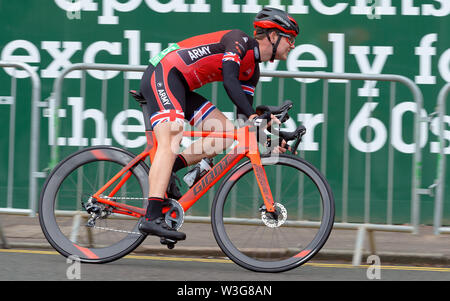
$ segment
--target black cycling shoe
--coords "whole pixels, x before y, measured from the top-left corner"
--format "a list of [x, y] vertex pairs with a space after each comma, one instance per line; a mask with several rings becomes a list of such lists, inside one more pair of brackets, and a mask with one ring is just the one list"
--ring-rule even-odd
[[157, 236], [175, 240], [186, 240], [186, 234], [182, 232], [179, 232], [172, 228], [167, 225], [163, 217], [159, 217], [151, 221], [143, 220], [139, 225], [139, 230], [144, 234]]
[[[167, 191], [167, 196], [172, 199], [179, 200], [181, 197], [182, 196], [180, 191], [179, 188], [180, 184], [181, 186], [181, 182], [177, 176], [173, 171], [169, 181]], [[178, 186], [177, 184], [178, 181]]]

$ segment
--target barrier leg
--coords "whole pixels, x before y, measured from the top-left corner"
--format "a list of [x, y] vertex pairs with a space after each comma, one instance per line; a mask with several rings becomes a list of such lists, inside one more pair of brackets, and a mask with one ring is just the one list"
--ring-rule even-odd
[[352, 263], [353, 266], [358, 266], [361, 264], [363, 249], [364, 242], [366, 230], [365, 226], [361, 226], [358, 230], [356, 239], [355, 246]]
[[8, 249], [9, 248], [9, 244], [8, 243], [5, 234], [4, 236], [3, 228], [1, 223], [1, 219], [0, 222], [0, 239], [2, 246], [2, 248]]
[[72, 225], [72, 229], [70, 239], [72, 242], [77, 243], [78, 236], [80, 225], [81, 218], [81, 214], [76, 214], [73, 218]]
[[369, 254], [376, 254], [376, 249], [375, 242], [374, 231], [364, 226], [360, 226], [358, 230], [356, 239], [354, 252], [353, 256], [352, 263], [353, 266], [357, 266], [361, 265], [362, 258], [364, 249], [364, 244], [365, 238], [367, 233], [369, 237], [369, 249], [371, 253]]
[[375, 231], [369, 229], [367, 232], [369, 236], [369, 244], [371, 255], [376, 255], [375, 237]]

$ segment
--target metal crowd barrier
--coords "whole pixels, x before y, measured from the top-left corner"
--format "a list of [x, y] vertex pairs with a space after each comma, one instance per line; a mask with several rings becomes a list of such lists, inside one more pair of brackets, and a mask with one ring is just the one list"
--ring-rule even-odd
[[[38, 178], [45, 177], [45, 173], [41, 173], [38, 168], [39, 152], [39, 107], [43, 105], [40, 99], [41, 95], [41, 81], [37, 74], [29, 65], [22, 62], [4, 61], [0, 61], [0, 67], [14, 68], [11, 83], [10, 96], [0, 97], [1, 104], [10, 106], [9, 134], [8, 141], [8, 171], [6, 189], [6, 206], [0, 209], [0, 213], [24, 215], [34, 216], [36, 212], [38, 189], [37, 184]], [[16, 117], [17, 87], [16, 68], [21, 69], [28, 73], [30, 77], [32, 86], [31, 107], [30, 141], [29, 174], [29, 184], [28, 205], [27, 209], [21, 208], [14, 207], [14, 173], [16, 172], [14, 164], [15, 160], [16, 124], [15, 126]], [[8, 247], [8, 241], [0, 222], [0, 242], [4, 247]]]
[[[345, 229], [358, 230], [355, 244], [353, 264], [358, 266], [361, 261], [364, 242], [367, 234], [369, 238], [371, 251], [375, 251], [373, 231], [389, 231], [418, 233], [420, 210], [419, 206], [420, 194], [425, 193], [426, 189], [421, 189], [421, 164], [422, 158], [420, 144], [420, 123], [426, 120], [421, 118], [419, 113], [423, 106], [423, 97], [421, 91], [410, 79], [399, 75], [341, 74], [322, 72], [296, 72], [276, 71], [270, 72], [266, 71], [261, 73], [261, 77], [279, 77], [279, 100], [282, 101], [283, 95], [282, 87], [284, 78], [319, 79], [323, 80], [323, 90], [324, 120], [322, 128], [322, 137], [325, 151], [321, 155], [321, 163], [320, 168], [326, 176], [326, 139], [328, 132], [328, 105], [329, 99], [328, 90], [329, 80], [345, 80], [346, 91], [345, 102], [346, 111], [345, 122], [345, 131], [349, 126], [351, 88], [351, 82], [355, 80], [368, 81], [386, 81], [391, 83], [390, 99], [391, 109], [395, 99], [395, 84], [400, 83], [409, 89], [417, 106], [414, 121], [414, 133], [415, 149], [412, 160], [411, 207], [410, 221], [409, 225], [397, 225], [392, 223], [392, 211], [393, 201], [392, 194], [394, 177], [388, 176], [388, 215], [386, 223], [370, 223], [370, 185], [371, 177], [370, 173], [371, 165], [370, 161], [371, 153], [367, 152], [365, 156], [366, 172], [364, 176], [365, 189], [364, 196], [364, 222], [360, 223], [350, 222], [347, 213], [348, 206], [347, 199], [349, 195], [348, 186], [349, 141], [345, 137], [344, 146], [344, 160], [342, 205], [343, 211], [341, 221], [334, 224], [334, 229]], [[75, 64], [64, 70], [54, 83], [51, 105], [55, 111], [60, 108], [62, 97], [62, 92], [64, 77], [69, 73], [76, 70], [128, 71], [143, 72], [147, 66], [120, 65], [106, 64]], [[196, 222], [210, 222], [209, 217], [201, 216], [187, 216], [185, 221]], [[106, 108], [106, 100], [107, 82], [105, 78], [102, 82], [102, 108]], [[294, 226], [307, 227], [317, 227], [318, 223], [310, 222], [299, 222], [291, 224]], [[389, 152], [388, 169], [392, 174], [393, 164], [392, 145], [389, 145]], [[306, 85], [302, 83], [301, 102], [300, 106], [304, 109], [306, 98]], [[52, 148], [52, 162], [58, 162], [58, 147], [56, 143]], [[83, 72], [80, 90], [81, 98], [85, 98], [85, 76]], [[261, 103], [261, 84], [257, 86], [256, 96], [256, 106]], [[228, 223], [247, 224], [251, 222], [235, 218], [229, 218]], [[217, 94], [217, 85], [213, 83], [212, 98], [214, 103]], [[129, 81], [124, 76], [124, 92], [128, 90]], [[55, 140], [58, 131], [54, 130]], [[209, 199], [212, 200], [212, 192]]]
[[[444, 138], [444, 125], [445, 127], [444, 117], [446, 110], [446, 99], [450, 92], [450, 83], [447, 83], [441, 90], [438, 96], [437, 105], [437, 109], [439, 120], [439, 151], [437, 163], [437, 179], [435, 183], [436, 185], [435, 205], [434, 218], [434, 234], [450, 234], [450, 227], [446, 227], [442, 226], [442, 220], [444, 212], [443, 204], [444, 202], [445, 177], [446, 165], [446, 155], [444, 152], [445, 145]], [[447, 215], [449, 211], [447, 208]]]
[[[408, 78], [397, 75], [344, 74], [339, 74], [323, 72], [263, 72], [263, 76], [286, 78], [323, 79], [323, 96], [322, 100], [324, 113], [322, 129], [322, 138], [325, 144], [324, 149], [321, 154], [320, 170], [326, 175], [326, 142], [329, 125], [328, 121], [329, 85], [329, 80], [347, 80], [345, 91], [345, 118], [344, 133], [348, 132], [350, 120], [350, 116], [351, 81], [357, 80], [372, 81], [386, 81], [391, 82], [390, 101], [391, 112], [394, 103], [395, 93], [395, 83], [401, 83], [410, 90], [417, 106], [414, 121], [414, 134], [415, 150], [413, 156], [412, 169], [411, 214], [410, 225], [394, 225], [392, 222], [394, 178], [392, 176], [394, 163], [392, 146], [389, 144], [388, 175], [388, 203], [386, 224], [370, 223], [370, 212], [371, 154], [368, 150], [365, 155], [364, 196], [364, 223], [356, 223], [348, 222], [347, 210], [349, 193], [348, 189], [349, 179], [349, 142], [346, 134], [344, 137], [344, 145], [342, 195], [342, 211], [341, 222], [335, 222], [334, 229], [347, 229], [358, 230], [354, 250], [353, 265], [360, 265], [366, 237], [368, 235], [372, 255], [376, 252], [375, 248], [374, 231], [388, 231], [417, 233], [419, 224], [420, 208], [419, 209], [420, 194], [424, 193], [424, 189], [420, 189], [421, 181], [421, 163], [422, 157], [420, 145], [420, 124], [422, 120], [419, 113], [423, 106], [423, 95], [417, 86]], [[306, 86], [303, 81], [301, 101], [301, 107], [305, 108], [306, 94]], [[369, 96], [368, 101], [373, 98]]]
[[15, 168], [14, 167], [14, 157], [15, 131], [16, 105], [17, 99], [16, 95], [17, 87], [17, 79], [13, 75], [11, 79], [11, 96], [6, 98], [6, 104], [10, 105], [9, 141], [8, 162], [7, 190], [6, 203], [6, 208], [0, 208], [0, 213], [18, 214], [34, 216], [36, 212], [38, 191], [37, 183], [38, 179], [46, 176], [46, 174], [39, 171], [38, 163], [39, 157], [39, 141], [40, 129], [39, 122], [40, 118], [39, 113], [39, 107], [46, 106], [46, 102], [41, 102], [41, 82], [39, 77], [35, 71], [27, 64], [20, 62], [0, 61], [0, 67], [9, 67], [22, 69], [28, 73], [30, 77], [32, 85], [31, 108], [31, 117], [30, 130], [31, 136], [30, 140], [29, 175], [29, 186], [28, 209], [14, 208], [13, 199], [14, 177]]
[[[144, 72], [147, 66], [127, 65], [105, 64], [87, 64], [81, 63], [72, 65], [62, 71], [58, 78], [55, 79], [49, 105], [50, 110], [58, 119], [58, 115], [54, 113], [61, 108], [63, 83], [65, 76], [71, 72], [78, 70], [83, 71], [82, 73], [80, 89], [80, 97], [85, 100], [86, 94], [86, 75], [84, 71], [90, 70], [136, 72]], [[55, 122], [55, 129], [52, 133], [54, 137], [53, 140], [54, 142], [51, 148], [51, 166], [57, 163], [59, 159], [58, 148], [56, 141], [58, 133], [59, 122]], [[107, 90], [107, 79], [102, 79], [102, 90], [101, 103], [102, 111], [106, 111], [106, 106], [107, 98], [106, 94]], [[128, 106], [127, 100], [129, 98], [128, 94], [129, 80], [124, 75], [124, 106]]]

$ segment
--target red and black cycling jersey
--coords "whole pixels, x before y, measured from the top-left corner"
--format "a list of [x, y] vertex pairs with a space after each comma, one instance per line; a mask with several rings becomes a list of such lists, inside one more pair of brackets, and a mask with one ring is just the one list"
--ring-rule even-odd
[[239, 30], [227, 30], [195, 36], [171, 45], [156, 56], [151, 59], [150, 63], [155, 67], [161, 64], [166, 75], [174, 68], [178, 70], [184, 78], [190, 90], [194, 90], [208, 83], [218, 81], [223, 81], [224, 86], [228, 95], [238, 109], [238, 114], [243, 114], [249, 116], [256, 113], [252, 107], [254, 91], [260, 75], [259, 65], [258, 64], [260, 60], [258, 44], [256, 40]]

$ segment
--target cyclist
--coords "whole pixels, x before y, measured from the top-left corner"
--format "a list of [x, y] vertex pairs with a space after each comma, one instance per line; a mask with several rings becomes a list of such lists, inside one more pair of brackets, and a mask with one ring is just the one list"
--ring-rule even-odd
[[[227, 140], [225, 145], [206, 138], [198, 140], [182, 153], [177, 155], [182, 136], [184, 120], [202, 130], [212, 119], [217, 123], [207, 130], [219, 130], [235, 128], [229, 119], [207, 99], [193, 91], [209, 82], [222, 81], [227, 94], [236, 106], [239, 118], [245, 117], [251, 120], [257, 116], [252, 106], [254, 90], [260, 76], [259, 62], [286, 60], [288, 54], [294, 47], [295, 38], [299, 31], [298, 23], [285, 12], [278, 9], [266, 7], [257, 14], [254, 20], [254, 38], [239, 30], [226, 30], [192, 37], [172, 45], [151, 59], [141, 81], [140, 91], [147, 101], [151, 116], [151, 122], [158, 144], [157, 150], [149, 172], [149, 196], [146, 216], [139, 226], [140, 232], [176, 240], [184, 240], [186, 235], [169, 227], [164, 221], [162, 211], [165, 195], [173, 172], [198, 162], [206, 156], [213, 157], [233, 142]], [[196, 154], [193, 150], [199, 149], [199, 143], [202, 149], [208, 149], [207, 153]]]

